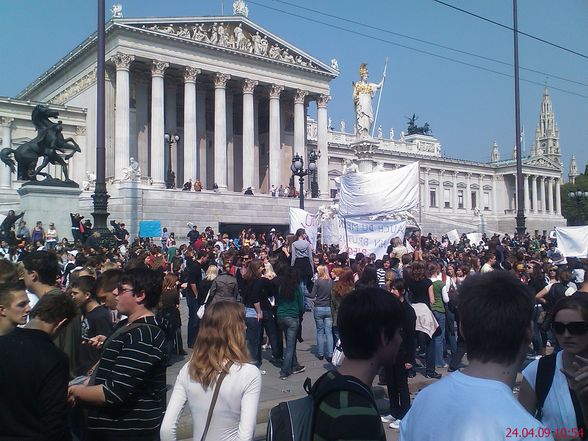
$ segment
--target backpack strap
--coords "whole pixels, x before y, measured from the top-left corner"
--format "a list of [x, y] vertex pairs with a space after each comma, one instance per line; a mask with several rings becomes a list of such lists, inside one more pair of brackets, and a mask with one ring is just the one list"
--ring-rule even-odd
[[555, 353], [543, 357], [539, 360], [538, 365], [537, 374], [535, 383], [536, 405], [535, 418], [541, 421], [543, 417], [543, 407], [547, 396], [550, 390], [555, 372], [557, 354]]

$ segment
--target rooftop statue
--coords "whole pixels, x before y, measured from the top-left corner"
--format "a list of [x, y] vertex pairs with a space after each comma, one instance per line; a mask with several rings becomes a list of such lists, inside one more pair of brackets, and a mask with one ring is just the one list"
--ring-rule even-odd
[[360, 80], [358, 83], [353, 82], [353, 100], [355, 108], [356, 118], [356, 134], [363, 138], [368, 138], [371, 133], [372, 126], [374, 122], [374, 115], [372, 103], [372, 99], [376, 93], [378, 89], [382, 87], [384, 80], [377, 84], [369, 83], [368, 78], [368, 71], [366, 63], [362, 63], [359, 68]]
[[418, 118], [415, 113], [411, 118], [408, 118], [407, 133], [409, 135], [413, 135], [417, 134], [424, 135], [430, 135], [431, 133], [430, 127], [428, 123], [425, 123], [423, 127], [415, 125]]
[[[55, 110], [51, 109], [44, 105], [38, 105], [33, 109], [31, 119], [37, 131], [37, 136], [33, 139], [22, 144], [15, 149], [7, 148], [0, 149], [0, 160], [6, 164], [13, 173], [17, 172], [17, 179], [23, 181], [37, 181], [37, 175], [46, 177], [44, 184], [76, 186], [78, 185], [69, 179], [67, 161], [77, 152], [81, 152], [80, 148], [73, 138], [64, 138], [62, 121], [53, 122], [50, 118], [57, 118], [60, 114]], [[64, 180], [54, 179], [47, 173], [42, 171], [49, 164], [60, 165], [63, 172]], [[39, 158], [44, 158], [40, 166], [36, 166]], [[66, 154], [63, 158], [61, 154]]]

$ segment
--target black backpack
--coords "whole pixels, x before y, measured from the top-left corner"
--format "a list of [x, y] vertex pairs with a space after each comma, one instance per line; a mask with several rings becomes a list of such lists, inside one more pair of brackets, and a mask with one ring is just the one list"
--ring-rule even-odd
[[269, 417], [266, 435], [266, 441], [311, 441], [314, 433], [315, 415], [321, 403], [329, 394], [343, 390], [351, 391], [366, 397], [376, 406], [373, 395], [370, 390], [358, 381], [354, 381], [353, 378], [336, 374], [335, 378], [322, 382], [320, 378], [313, 387], [310, 378], [306, 378], [303, 386], [308, 395], [302, 398], [280, 403], [271, 409]]

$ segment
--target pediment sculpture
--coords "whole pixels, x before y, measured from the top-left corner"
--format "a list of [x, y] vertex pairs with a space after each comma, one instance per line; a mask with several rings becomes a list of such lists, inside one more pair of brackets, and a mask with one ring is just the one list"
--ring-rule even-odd
[[178, 23], [164, 24], [142, 25], [141, 28], [152, 31], [189, 39], [198, 42], [209, 44], [265, 57], [304, 67], [319, 68], [311, 60], [299, 54], [290, 53], [290, 49], [283, 46], [258, 30], [238, 22], [215, 22], [211, 23]]

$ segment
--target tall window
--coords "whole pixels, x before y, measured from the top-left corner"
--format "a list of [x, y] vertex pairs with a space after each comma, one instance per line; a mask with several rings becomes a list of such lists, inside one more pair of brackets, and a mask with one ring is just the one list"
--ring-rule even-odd
[[490, 193], [486, 191], [485, 193], [484, 191], [484, 210], [490, 210]]
[[429, 201], [430, 199], [430, 207], [436, 208], [437, 206], [436, 190], [432, 189], [434, 190], [430, 190]]
[[464, 190], [458, 190], [458, 207], [459, 209], [463, 209], [464, 207]]
[[444, 207], [447, 208], [451, 208], [451, 189], [446, 188], [448, 189], [444, 189]]
[[477, 198], [477, 192], [473, 191], [471, 193], [471, 200], [472, 204], [471, 205], [472, 209], [478, 207]]

